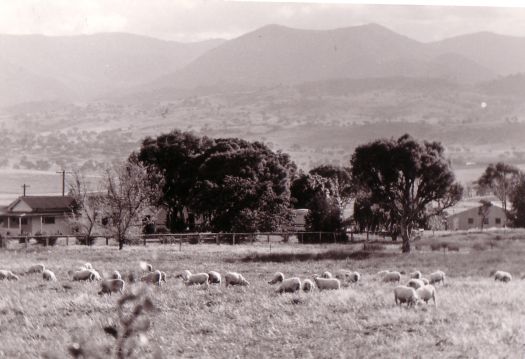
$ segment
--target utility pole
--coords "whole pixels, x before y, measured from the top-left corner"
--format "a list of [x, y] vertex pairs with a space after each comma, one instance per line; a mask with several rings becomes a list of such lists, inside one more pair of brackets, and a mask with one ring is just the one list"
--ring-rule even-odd
[[72, 172], [67, 172], [65, 170], [59, 171], [55, 172], [62, 175], [62, 196], [65, 196], [65, 177], [66, 173], [70, 173]]
[[29, 185], [24, 184], [21, 186], [23, 189], [23, 195], [25, 198], [26, 194], [26, 189], [30, 187]]

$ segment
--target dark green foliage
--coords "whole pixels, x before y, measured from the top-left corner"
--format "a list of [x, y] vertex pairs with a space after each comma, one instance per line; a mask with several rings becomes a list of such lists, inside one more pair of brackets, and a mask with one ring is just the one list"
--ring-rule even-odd
[[336, 201], [321, 194], [317, 194], [310, 203], [309, 212], [305, 217], [306, 227], [308, 231], [337, 232], [344, 230], [341, 216], [341, 211]]
[[512, 206], [511, 214], [513, 225], [516, 227], [525, 227], [525, 175], [522, 174], [519, 181], [511, 194], [510, 199]]

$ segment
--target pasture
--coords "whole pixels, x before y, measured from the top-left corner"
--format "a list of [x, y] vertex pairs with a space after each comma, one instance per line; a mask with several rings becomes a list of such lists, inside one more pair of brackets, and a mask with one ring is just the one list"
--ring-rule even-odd
[[[486, 234], [468, 237], [446, 237], [447, 241], [468, 243], [457, 252], [430, 251], [424, 247], [408, 255], [400, 255], [397, 245], [363, 252], [363, 244], [299, 245], [282, 244], [269, 250], [264, 246], [242, 245], [186, 245], [181, 253], [177, 246], [126, 247], [122, 252], [115, 247], [58, 246], [53, 248], [11, 249], [0, 251], [0, 268], [22, 273], [32, 264], [41, 263], [56, 273], [59, 282], [43, 282], [40, 274], [23, 275], [19, 281], [0, 281], [0, 358], [67, 358], [67, 347], [74, 342], [96, 347], [115, 341], [101, 329], [117, 321], [116, 304], [120, 295], [98, 296], [100, 282], [72, 282], [68, 273], [88, 261], [104, 275], [118, 269], [121, 273], [138, 272], [138, 261], [145, 260], [167, 273], [167, 282], [161, 288], [153, 287], [148, 291], [156, 310], [148, 314], [152, 324], [137, 350], [138, 359], [150, 356], [154, 348], [160, 348], [163, 358], [257, 358], [261, 357], [300, 358], [457, 358], [523, 358], [525, 354], [525, 280], [520, 279], [524, 273], [525, 242], [511, 236], [498, 237], [498, 246], [472, 246], [474, 242], [486, 241]], [[422, 304], [414, 308], [396, 307], [393, 294], [394, 284], [383, 283], [375, 273], [383, 269], [410, 272], [418, 268], [425, 276], [439, 268], [448, 274], [445, 286], [437, 285], [438, 306]], [[344, 268], [359, 271], [362, 275], [361, 281], [337, 291], [331, 291], [278, 295], [268, 281], [277, 270], [288, 276], [299, 276], [303, 279], [326, 270], [334, 272]], [[214, 270], [221, 272], [238, 271], [250, 281], [250, 287], [187, 287], [173, 275], [185, 268], [195, 272]], [[509, 271], [515, 276], [509, 284], [494, 282], [490, 272], [497, 269]], [[141, 284], [128, 284], [128, 291]], [[402, 282], [409, 281], [404, 274]]]

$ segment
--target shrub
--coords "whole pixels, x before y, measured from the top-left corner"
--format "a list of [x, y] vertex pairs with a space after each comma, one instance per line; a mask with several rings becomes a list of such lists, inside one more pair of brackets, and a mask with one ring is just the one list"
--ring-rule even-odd
[[432, 251], [438, 251], [442, 249], [443, 247], [443, 243], [441, 242], [434, 242], [430, 244], [430, 247]]
[[80, 236], [76, 238], [76, 240], [77, 244], [81, 245], [85, 245], [90, 246], [94, 244], [96, 238], [92, 236]]
[[483, 251], [487, 249], [487, 248], [486, 244], [482, 243], [475, 243], [472, 247], [473, 250], [479, 251]]
[[448, 251], [454, 251], [458, 252], [460, 248], [458, 244], [452, 243], [448, 243], [446, 244]]
[[381, 251], [385, 249], [385, 245], [378, 243], [364, 243], [363, 246], [363, 251]]

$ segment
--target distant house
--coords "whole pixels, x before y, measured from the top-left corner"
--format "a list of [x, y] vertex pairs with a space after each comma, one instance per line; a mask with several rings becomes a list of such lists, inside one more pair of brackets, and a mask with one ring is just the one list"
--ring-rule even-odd
[[293, 212], [293, 217], [291, 230], [294, 231], [305, 231], [306, 229], [306, 216], [309, 212], [309, 210], [307, 209], [294, 209]]
[[71, 212], [74, 206], [74, 198], [69, 196], [21, 196], [6, 207], [0, 209], [0, 231], [3, 235], [8, 233], [12, 235], [44, 233], [47, 234], [65, 234], [70, 232], [70, 228], [67, 217]]
[[447, 210], [446, 224], [448, 230], [459, 230], [478, 229], [482, 228], [482, 220], [483, 222], [483, 228], [500, 228], [505, 226], [506, 220], [506, 215], [499, 201], [493, 198], [485, 198], [486, 200], [490, 201], [492, 205], [487, 210], [486, 216], [482, 216], [480, 213], [480, 209], [481, 205], [480, 201], [482, 198], [472, 198], [472, 199], [461, 201], [453, 207]]

